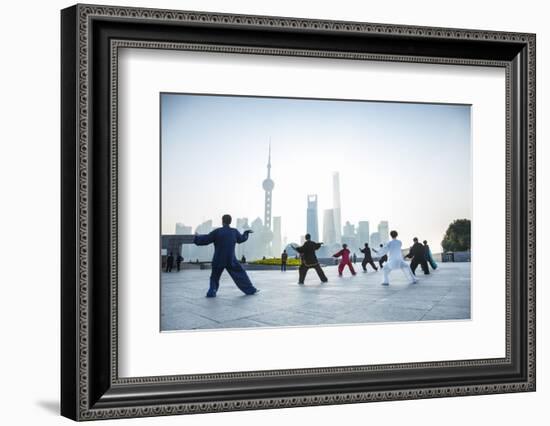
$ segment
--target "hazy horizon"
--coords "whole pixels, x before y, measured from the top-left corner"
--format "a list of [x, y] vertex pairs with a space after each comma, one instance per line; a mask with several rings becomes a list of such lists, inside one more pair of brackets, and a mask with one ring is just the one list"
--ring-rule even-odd
[[318, 234], [323, 240], [323, 211], [332, 207], [332, 173], [338, 171], [340, 175], [341, 212], [342, 226], [348, 221], [355, 225], [360, 221], [369, 221], [371, 233], [376, 232], [379, 221], [388, 220], [390, 229], [397, 229], [406, 247], [414, 236], [428, 240], [434, 251], [441, 251], [440, 243], [447, 227], [454, 219], [471, 218], [472, 179], [471, 174], [470, 105], [457, 105], [246, 97], [175, 94], [161, 94], [162, 186], [162, 234], [174, 234], [177, 221], [193, 228], [210, 219], [214, 227], [221, 226], [221, 214], [230, 213], [236, 226], [236, 218], [247, 217], [249, 224], [256, 218], [264, 216], [264, 194], [262, 183], [267, 173], [268, 147], [271, 139], [271, 177], [274, 182], [272, 216], [281, 216], [282, 238], [287, 237], [287, 242], [298, 242], [306, 232], [307, 194], [318, 194]]

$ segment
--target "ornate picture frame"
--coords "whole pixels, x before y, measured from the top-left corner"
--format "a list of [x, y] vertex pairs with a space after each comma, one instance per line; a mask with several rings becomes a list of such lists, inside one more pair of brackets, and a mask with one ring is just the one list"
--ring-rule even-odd
[[[62, 92], [61, 149], [62, 232], [61, 329], [61, 414], [74, 420], [86, 420], [258, 409], [530, 391], [535, 391], [535, 34], [518, 33], [255, 16], [88, 5], [76, 5], [61, 11]], [[118, 173], [117, 128], [118, 50], [123, 47], [341, 59], [498, 67], [506, 71], [506, 284], [506, 356], [502, 358], [292, 369], [142, 377], [118, 377], [118, 339], [117, 234]]]

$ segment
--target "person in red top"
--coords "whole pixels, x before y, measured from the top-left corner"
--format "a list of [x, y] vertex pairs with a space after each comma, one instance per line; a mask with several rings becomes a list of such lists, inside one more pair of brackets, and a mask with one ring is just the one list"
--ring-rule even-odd
[[339, 276], [342, 276], [343, 270], [346, 265], [348, 266], [352, 274], [352, 275], [356, 275], [356, 273], [353, 267], [352, 263], [350, 259], [350, 251], [347, 247], [347, 243], [342, 245], [343, 249], [333, 255], [334, 258], [342, 257], [338, 266], [338, 270]]

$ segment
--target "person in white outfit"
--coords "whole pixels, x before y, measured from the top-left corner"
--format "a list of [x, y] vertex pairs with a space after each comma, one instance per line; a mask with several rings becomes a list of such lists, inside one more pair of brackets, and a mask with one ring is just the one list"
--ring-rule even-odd
[[401, 269], [409, 281], [410, 284], [416, 284], [418, 280], [416, 278], [413, 274], [411, 269], [408, 263], [404, 261], [401, 251], [402, 246], [402, 242], [397, 239], [398, 233], [394, 229], [390, 233], [392, 240], [385, 244], [378, 252], [379, 257], [388, 254], [388, 261], [384, 265], [383, 271], [384, 273], [384, 280], [382, 285], [389, 285], [389, 275], [392, 270]]

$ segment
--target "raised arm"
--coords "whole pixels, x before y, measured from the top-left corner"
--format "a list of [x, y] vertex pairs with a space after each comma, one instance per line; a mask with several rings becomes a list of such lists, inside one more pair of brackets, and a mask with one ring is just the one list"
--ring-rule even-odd
[[343, 251], [344, 250], [341, 250], [336, 253], [332, 256], [337, 258], [341, 256]]
[[236, 240], [239, 244], [244, 242], [247, 241], [250, 233], [250, 230], [245, 230], [242, 235], [238, 230], [235, 230], [236, 234]]
[[214, 242], [215, 238], [215, 234], [216, 230], [212, 230], [209, 234], [200, 235], [196, 234], [193, 241], [195, 245], [200, 246], [208, 245]]

